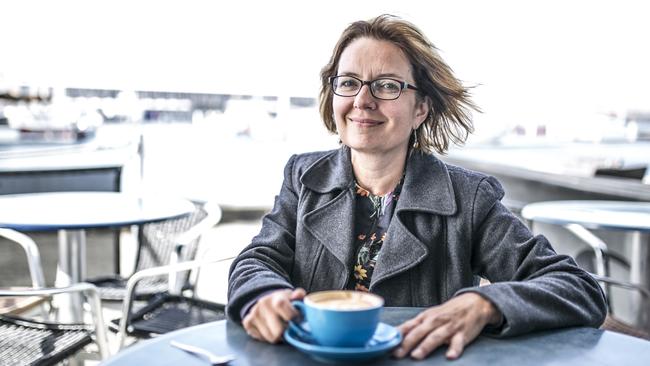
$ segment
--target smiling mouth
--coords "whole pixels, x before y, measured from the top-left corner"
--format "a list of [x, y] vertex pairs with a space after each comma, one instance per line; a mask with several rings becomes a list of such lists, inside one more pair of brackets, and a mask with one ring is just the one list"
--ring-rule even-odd
[[349, 122], [350, 121], [360, 126], [365, 127], [371, 127], [383, 124], [383, 122], [381, 121], [374, 120], [370, 119], [356, 118], [349, 118]]

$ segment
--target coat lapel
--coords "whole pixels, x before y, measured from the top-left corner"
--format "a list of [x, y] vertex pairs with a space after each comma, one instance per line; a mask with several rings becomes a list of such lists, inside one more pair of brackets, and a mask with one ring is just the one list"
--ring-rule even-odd
[[353, 262], [354, 250], [353, 244], [354, 214], [354, 200], [352, 190], [348, 189], [328, 203], [312, 211], [305, 215], [304, 222], [305, 228], [329, 250], [344, 266], [350, 270]]
[[[453, 215], [457, 210], [453, 189], [446, 166], [439, 160], [432, 155], [415, 152], [408, 158], [404, 184], [392, 219], [374, 271], [370, 290], [385, 280], [416, 266], [424, 260], [429, 253], [427, 246], [423, 241], [434, 235], [429, 227], [422, 225], [418, 226], [410, 223], [416, 222], [413, 218], [417, 215]], [[428, 220], [416, 220], [420, 222], [431, 222], [432, 218]]]
[[317, 198], [319, 205], [304, 215], [304, 227], [318, 240], [347, 268], [352, 266], [354, 253], [353, 243], [354, 215], [354, 177], [351, 164], [349, 149], [344, 146], [330, 154], [327, 155], [309, 167], [301, 177], [301, 182], [307, 187], [321, 196]]

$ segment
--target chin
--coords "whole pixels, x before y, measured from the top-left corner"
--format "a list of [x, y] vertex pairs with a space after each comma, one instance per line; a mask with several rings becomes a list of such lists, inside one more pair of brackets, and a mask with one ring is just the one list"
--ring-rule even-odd
[[353, 145], [348, 145], [346, 144], [350, 149], [361, 153], [368, 154], [377, 153], [377, 154], [382, 152], [382, 147], [370, 145], [369, 144]]
[[349, 139], [342, 139], [344, 145], [345, 145], [354, 150], [360, 151], [364, 151], [372, 147], [373, 144], [368, 141], [364, 139], [360, 139], [356, 138], [351, 139], [347, 138]]

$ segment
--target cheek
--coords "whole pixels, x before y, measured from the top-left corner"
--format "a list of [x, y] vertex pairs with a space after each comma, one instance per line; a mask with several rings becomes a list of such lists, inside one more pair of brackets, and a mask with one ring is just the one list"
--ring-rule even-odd
[[338, 121], [339, 118], [343, 118], [348, 112], [351, 107], [352, 103], [350, 100], [352, 98], [345, 98], [335, 97], [332, 102], [333, 110], [335, 118]]

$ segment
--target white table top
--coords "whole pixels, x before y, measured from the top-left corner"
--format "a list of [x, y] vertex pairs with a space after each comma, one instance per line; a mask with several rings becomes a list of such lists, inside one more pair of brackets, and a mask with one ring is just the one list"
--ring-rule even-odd
[[522, 215], [525, 219], [558, 225], [573, 224], [579, 224], [589, 229], [597, 229], [620, 230], [650, 232], [650, 202], [601, 201], [551, 201], [528, 204], [523, 208]]
[[108, 227], [115, 227], [159, 221], [188, 214], [194, 210], [193, 204], [188, 200], [157, 195], [140, 197], [130, 194], [115, 192], [55, 192], [51, 193], [36, 193], [9, 195], [0, 195], [0, 227], [9, 228], [22, 231], [30, 231], [73, 230]]

